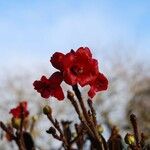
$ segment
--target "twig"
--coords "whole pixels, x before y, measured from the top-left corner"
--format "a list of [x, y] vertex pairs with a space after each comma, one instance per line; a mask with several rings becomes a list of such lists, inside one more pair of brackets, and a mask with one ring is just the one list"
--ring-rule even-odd
[[137, 119], [135, 115], [133, 114], [130, 115], [130, 120], [133, 127], [134, 135], [136, 141], [136, 145], [139, 150], [141, 149], [140, 140], [139, 139], [139, 135], [137, 123]]
[[16, 137], [12, 132], [12, 130], [11, 132], [1, 120], [0, 122], [0, 126], [2, 129], [3, 130], [14, 140], [17, 141]]
[[90, 108], [92, 115], [93, 121], [95, 125], [97, 124], [96, 115], [96, 113], [94, 109], [92, 104], [92, 100], [88, 99], [88, 104]]
[[78, 104], [75, 100], [74, 98], [74, 94], [72, 92], [68, 91], [68, 95], [67, 95], [69, 100], [70, 100], [76, 111], [80, 120], [83, 124], [88, 130], [90, 135], [93, 136], [94, 136], [92, 131], [88, 125], [85, 120], [85, 118], [82, 118], [85, 116], [81, 115], [81, 114]]
[[18, 137], [17, 136], [18, 140], [16, 141], [18, 141], [18, 145], [20, 150], [25, 150], [25, 145], [23, 137], [23, 131], [24, 117], [24, 110], [22, 104], [20, 105], [21, 111], [21, 120], [20, 127], [18, 131], [18, 135], [17, 133]]
[[101, 148], [99, 147], [101, 147], [102, 150], [104, 150], [104, 146], [101, 138], [99, 135], [99, 132], [98, 134], [96, 127], [95, 129], [95, 124], [94, 123], [89, 116], [85, 106], [80, 92], [77, 85], [73, 85], [72, 87], [74, 92], [75, 92], [76, 96], [77, 97], [82, 110], [85, 118], [87, 122], [89, 125], [89, 126], [93, 132], [94, 136], [92, 137], [97, 139], [97, 143], [96, 141], [97, 145], [97, 147]]
[[57, 120], [56, 118], [55, 121], [50, 113], [48, 113], [47, 116], [48, 118], [54, 126], [58, 131], [60, 133], [60, 137], [64, 145], [63, 145], [66, 150], [70, 150], [70, 145], [68, 144], [66, 139], [64, 135], [62, 130], [61, 129], [58, 121]]

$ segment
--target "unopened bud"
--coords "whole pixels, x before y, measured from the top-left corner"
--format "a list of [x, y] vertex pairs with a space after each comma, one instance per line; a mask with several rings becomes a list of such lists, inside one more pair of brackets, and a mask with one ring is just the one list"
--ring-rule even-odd
[[43, 108], [43, 112], [46, 116], [47, 115], [52, 113], [52, 110], [50, 106], [48, 105], [47, 105]]
[[97, 130], [100, 134], [103, 133], [104, 129], [101, 125], [97, 125]]
[[34, 122], [38, 120], [38, 116], [36, 115], [32, 117], [32, 119]]
[[19, 128], [21, 123], [21, 119], [19, 118], [12, 118], [12, 126], [17, 129]]
[[50, 127], [49, 130], [45, 131], [48, 133], [54, 135], [52, 134], [56, 134], [56, 129], [54, 127]]
[[134, 145], [135, 143], [135, 139], [134, 135], [127, 133], [124, 139], [126, 143], [126, 144], [130, 145]]
[[67, 95], [68, 99], [70, 99], [74, 97], [74, 93], [70, 91], [67, 91]]
[[77, 133], [73, 132], [75, 133], [72, 133], [72, 137], [75, 138], [77, 137]]

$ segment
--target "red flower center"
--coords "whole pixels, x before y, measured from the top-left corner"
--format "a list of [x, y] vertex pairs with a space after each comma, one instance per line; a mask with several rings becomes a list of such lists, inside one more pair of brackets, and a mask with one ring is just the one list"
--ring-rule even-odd
[[73, 74], [77, 76], [83, 74], [83, 67], [80, 66], [80, 67], [76, 65], [74, 66], [70, 68], [72, 69], [70, 69]]

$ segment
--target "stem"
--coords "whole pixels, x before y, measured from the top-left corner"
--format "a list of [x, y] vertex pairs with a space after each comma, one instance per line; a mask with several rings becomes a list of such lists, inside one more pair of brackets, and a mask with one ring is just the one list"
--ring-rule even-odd
[[135, 138], [136, 142], [136, 145], [139, 150], [141, 149], [140, 140], [139, 139], [139, 135], [137, 123], [137, 119], [135, 115], [133, 114], [130, 115], [130, 120], [132, 124]]
[[11, 132], [1, 120], [0, 122], [0, 126], [2, 129], [3, 130], [9, 135], [10, 135], [10, 136], [13, 140], [17, 141], [16, 137], [15, 136], [12, 131]]
[[78, 99], [80, 105], [82, 109], [84, 116], [86, 120], [89, 125], [90, 129], [92, 130], [94, 135], [93, 138], [95, 139], [96, 137], [96, 141], [98, 141], [96, 143], [98, 149], [98, 147], [102, 150], [104, 150], [104, 146], [101, 138], [99, 135], [99, 132], [98, 134], [96, 127], [95, 129], [95, 125], [93, 121], [91, 121], [91, 118], [89, 116], [85, 106], [80, 92], [77, 85], [73, 85], [72, 87], [74, 92], [75, 92], [75, 94]]
[[23, 136], [23, 131], [24, 117], [24, 112], [23, 107], [24, 106], [20, 105], [21, 109], [21, 121], [19, 130], [18, 135], [18, 142], [19, 150], [25, 150], [25, 148], [26, 150], [24, 141]]
[[75, 111], [76, 111], [81, 122], [88, 130], [90, 135], [93, 136], [94, 136], [92, 131], [85, 120], [84, 116], [81, 114], [79, 107], [77, 102], [75, 101], [74, 96], [72, 92], [68, 91], [68, 98], [71, 102], [75, 109]]
[[90, 108], [92, 115], [93, 121], [95, 125], [97, 124], [96, 115], [96, 113], [94, 109], [92, 104], [92, 100], [88, 99], [88, 104]]
[[60, 133], [60, 137], [62, 140], [64, 145], [63, 145], [66, 150], [71, 150], [71, 148], [66, 139], [63, 133], [63, 132], [60, 127], [59, 123], [56, 119], [54, 120], [51, 114], [47, 114], [48, 119], [49, 119], [54, 126], [58, 131]]
[[12, 136], [12, 138], [16, 143], [18, 146], [19, 150], [25, 150], [25, 148], [23, 144], [22, 145], [22, 140], [20, 139], [18, 134], [17, 133], [17, 137], [12, 133], [13, 132], [9, 130], [4, 123], [0, 121], [0, 126], [6, 133], [10, 135], [11, 138]]
[[74, 90], [75, 94], [77, 97], [81, 107], [84, 115], [86, 119], [86, 120], [90, 120], [88, 114], [88, 113], [85, 106], [81, 96], [81, 94], [79, 90], [77, 85], [73, 85], [75, 86], [71, 86], [73, 87], [73, 92]]

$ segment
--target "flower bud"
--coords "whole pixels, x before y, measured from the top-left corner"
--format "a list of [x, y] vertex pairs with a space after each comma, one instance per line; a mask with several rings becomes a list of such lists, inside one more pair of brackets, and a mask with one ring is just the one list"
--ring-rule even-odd
[[19, 128], [21, 123], [21, 119], [19, 118], [14, 118], [13, 116], [12, 121], [12, 126], [17, 129]]
[[45, 131], [48, 133], [53, 135], [56, 134], [56, 129], [54, 127], [50, 127], [49, 130]]
[[34, 121], [34, 122], [38, 120], [38, 116], [37, 115], [33, 115], [35, 116], [32, 116], [32, 121]]
[[50, 106], [46, 105], [43, 109], [43, 113], [46, 115], [53, 113], [52, 112], [52, 110]]
[[73, 134], [72, 132], [72, 137], [75, 138], [77, 137], [77, 133], [75, 131]]
[[103, 133], [104, 129], [101, 125], [97, 125], [97, 130], [100, 134]]
[[134, 145], [135, 143], [135, 139], [134, 135], [127, 133], [124, 139], [126, 143], [126, 144], [130, 145]]
[[67, 91], [67, 95], [68, 99], [72, 99], [74, 97], [74, 93], [70, 91]]

